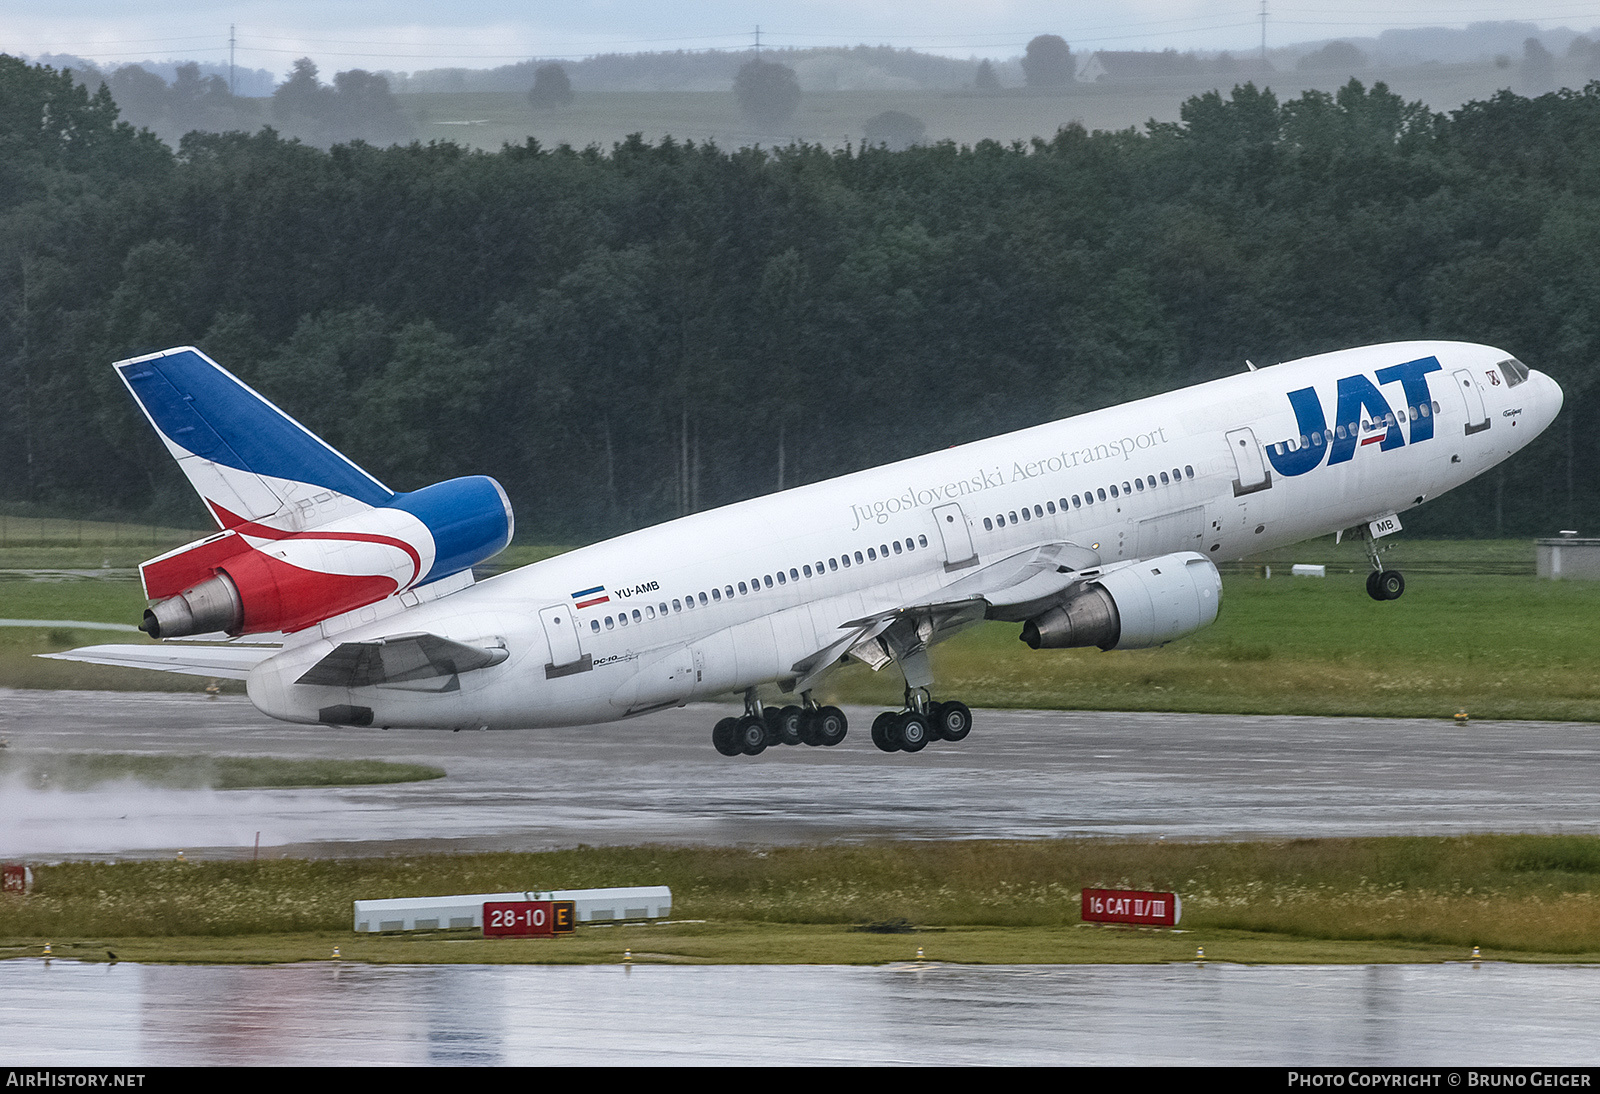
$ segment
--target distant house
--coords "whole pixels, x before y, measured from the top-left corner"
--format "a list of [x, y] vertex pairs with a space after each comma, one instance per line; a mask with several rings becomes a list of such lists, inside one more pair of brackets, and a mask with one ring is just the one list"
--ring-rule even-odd
[[1161, 51], [1097, 51], [1089, 55], [1077, 71], [1076, 79], [1080, 82], [1133, 82], [1199, 74], [1204, 70], [1200, 61], [1193, 53], [1180, 53], [1172, 49]]

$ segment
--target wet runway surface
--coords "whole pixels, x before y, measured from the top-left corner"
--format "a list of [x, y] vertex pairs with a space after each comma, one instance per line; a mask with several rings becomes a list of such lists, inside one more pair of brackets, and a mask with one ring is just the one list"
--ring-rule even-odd
[[1167, 966], [1109, 967], [738, 967], [342, 966], [336, 963], [267, 967], [84, 965], [21, 960], [0, 962], [0, 1042], [9, 1065], [576, 1064], [982, 1064], [1533, 1065], [1592, 1065], [1600, 1050], [1600, 968], [1501, 965], [1321, 967]]
[[721, 758], [710, 746], [709, 727], [727, 709], [698, 705], [609, 726], [556, 730], [460, 733], [295, 726], [270, 721], [240, 697], [0, 690], [0, 732], [18, 757], [35, 750], [372, 758], [433, 764], [447, 770], [447, 779], [393, 786], [271, 791], [169, 791], [124, 783], [83, 794], [42, 790], [15, 779], [0, 789], [0, 856], [196, 853], [248, 854], [259, 831], [262, 847], [321, 853], [379, 853], [396, 847], [522, 849], [646, 842], [775, 843], [882, 837], [1025, 838], [1094, 834], [1206, 838], [1510, 831], [1600, 832], [1600, 727], [1568, 723], [1482, 722], [979, 710], [967, 741], [933, 744], [917, 755], [880, 753], [866, 731], [874, 711], [852, 707], [850, 736], [837, 748], [777, 747], [757, 757]]

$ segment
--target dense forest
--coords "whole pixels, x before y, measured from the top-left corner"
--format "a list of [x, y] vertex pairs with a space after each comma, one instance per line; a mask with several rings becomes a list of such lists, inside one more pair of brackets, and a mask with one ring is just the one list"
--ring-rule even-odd
[[729, 149], [664, 140], [582, 149], [524, 144], [485, 154], [442, 143], [314, 149], [270, 130], [185, 136], [176, 150], [118, 120], [115, 102], [58, 71], [0, 58], [0, 504], [71, 515], [132, 514], [201, 523], [200, 509], [108, 366], [113, 360], [178, 344], [197, 344], [398, 490], [478, 471], [506, 484], [525, 536], [576, 541], [1193, 382], [1318, 351], [1383, 340], [1438, 336], [1494, 343], [1557, 377], [1568, 403], [1556, 427], [1503, 469], [1407, 517], [1409, 529], [1449, 535], [1525, 534], [1600, 527], [1594, 434], [1600, 331], [1600, 83], [1528, 99], [1506, 92], [1445, 116], [1360, 84], [1285, 101], [1251, 85], [1189, 99], [1179, 123], [1111, 133], [1069, 128], [1030, 144], [855, 149]]

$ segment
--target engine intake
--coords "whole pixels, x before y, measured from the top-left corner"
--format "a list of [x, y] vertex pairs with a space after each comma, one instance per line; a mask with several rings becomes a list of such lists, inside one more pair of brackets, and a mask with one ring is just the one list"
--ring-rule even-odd
[[1194, 552], [1180, 552], [1114, 569], [1069, 587], [1057, 604], [1025, 623], [1019, 638], [1033, 649], [1096, 646], [1104, 650], [1157, 647], [1213, 623], [1220, 605], [1221, 583], [1217, 567], [1206, 557]]

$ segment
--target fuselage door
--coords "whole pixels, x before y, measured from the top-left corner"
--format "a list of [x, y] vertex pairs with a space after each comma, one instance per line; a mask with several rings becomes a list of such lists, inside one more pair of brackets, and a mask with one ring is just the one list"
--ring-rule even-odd
[[566, 675], [589, 667], [580, 646], [576, 616], [572, 609], [565, 605], [558, 605], [540, 610], [539, 614], [552, 654], [550, 663], [546, 666], [547, 676]]
[[945, 568], [947, 572], [961, 569], [978, 564], [978, 558], [973, 541], [970, 528], [959, 504], [952, 503], [937, 507], [933, 511], [945, 553]]
[[1458, 369], [1452, 373], [1465, 401], [1468, 418], [1464, 434], [1470, 435], [1490, 428], [1490, 420], [1486, 409], [1481, 386], [1467, 369]]
[[1242, 428], [1226, 432], [1226, 439], [1236, 467], [1237, 476], [1233, 483], [1235, 497], [1270, 488], [1272, 484], [1271, 475], [1264, 459], [1262, 451], [1251, 428]]

